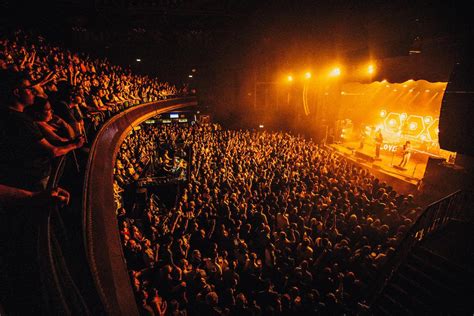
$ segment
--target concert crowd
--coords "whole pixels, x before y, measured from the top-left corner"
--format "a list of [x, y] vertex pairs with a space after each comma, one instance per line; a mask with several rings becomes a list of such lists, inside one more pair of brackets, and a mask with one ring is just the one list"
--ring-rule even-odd
[[[392, 187], [324, 147], [303, 138], [280, 132], [236, 130], [224, 130], [217, 125], [171, 126], [152, 126], [132, 134], [124, 143], [117, 161], [114, 187], [120, 233], [131, 281], [142, 315], [286, 315], [298, 313], [311, 314], [356, 314], [365, 310], [364, 292], [378, 270], [393, 252], [419, 211], [411, 195], [398, 194]], [[177, 143], [189, 148], [191, 172], [174, 205], [166, 205], [154, 194], [149, 195], [146, 205], [140, 209], [124, 207], [123, 193], [126, 186], [139, 179], [145, 164], [139, 162], [138, 157], [151, 157], [157, 151], [162, 163], [170, 162]]]

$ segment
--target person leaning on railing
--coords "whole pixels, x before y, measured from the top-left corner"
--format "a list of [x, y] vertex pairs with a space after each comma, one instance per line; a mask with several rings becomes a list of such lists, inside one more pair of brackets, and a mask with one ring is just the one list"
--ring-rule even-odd
[[24, 113], [25, 108], [33, 105], [35, 98], [32, 86], [28, 78], [24, 73], [9, 70], [0, 72], [0, 108], [2, 112], [0, 118], [0, 159], [0, 183], [28, 190], [36, 190], [45, 189], [51, 170], [52, 159], [64, 155], [73, 150], [82, 147], [85, 139], [81, 137], [75, 139], [72, 143], [60, 146], [55, 146], [48, 141], [35, 122]]

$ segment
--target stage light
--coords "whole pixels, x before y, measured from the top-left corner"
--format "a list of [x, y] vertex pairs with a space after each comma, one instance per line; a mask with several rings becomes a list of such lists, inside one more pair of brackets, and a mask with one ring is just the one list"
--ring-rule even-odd
[[305, 78], [308, 79], [312, 78], [311, 77], [311, 73], [310, 72], [306, 72], [305, 74]]
[[294, 81], [293, 80], [293, 76], [292, 75], [288, 75], [287, 77], [287, 81], [290, 82]]
[[193, 75], [191, 74], [187, 76], [190, 78], [193, 78]]
[[332, 77], [336, 77], [340, 75], [341, 73], [341, 71], [339, 67], [335, 67], [337, 68], [332, 69], [329, 74]]
[[141, 59], [139, 58], [136, 59], [137, 62], [141, 62]]
[[367, 71], [369, 74], [373, 74], [375, 71], [375, 66], [371, 64], [367, 67]]
[[397, 133], [400, 129], [401, 123], [400, 114], [392, 112], [391, 112], [389, 113], [388, 113], [384, 120], [384, 122], [385, 130], [392, 133]]
[[413, 87], [412, 89], [409, 90], [410, 93], [414, 91]]
[[428, 93], [431, 91], [428, 89], [426, 89], [425, 92]]
[[403, 129], [403, 133], [407, 136], [417, 138], [419, 138], [425, 130], [424, 118], [421, 116], [415, 115], [411, 115], [409, 116], [408, 116], [405, 123], [406, 128]]
[[424, 118], [424, 122], [427, 124], [431, 123], [432, 119], [432, 117], [431, 116], [427, 116]]
[[393, 89], [393, 92], [397, 92], [398, 90], [397, 89]]
[[426, 135], [421, 135], [420, 138], [423, 142], [424, 141], [426, 140]]
[[380, 115], [380, 117], [384, 118], [387, 114], [386, 110], [381, 110]]
[[260, 124], [259, 127], [260, 128], [264, 128], [264, 125]]
[[407, 114], [405, 113], [401, 113], [400, 115], [400, 119], [403, 120], [405, 120], [407, 118]]
[[435, 119], [433, 119], [431, 123], [427, 128], [427, 134], [430, 140], [435, 141], [439, 140], [438, 139], [439, 131], [438, 124], [439, 126], [439, 119], [437, 118]]

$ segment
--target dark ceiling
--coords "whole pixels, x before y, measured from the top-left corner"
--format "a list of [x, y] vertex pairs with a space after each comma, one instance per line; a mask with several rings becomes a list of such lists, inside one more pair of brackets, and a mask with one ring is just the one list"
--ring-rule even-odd
[[[4, 32], [19, 26], [44, 32], [50, 39], [77, 49], [99, 55], [104, 55], [121, 64], [130, 64], [138, 71], [168, 75], [178, 72], [180, 77], [193, 68], [219, 67], [233, 69], [263, 62], [284, 68], [301, 67], [315, 61], [322, 62], [336, 58], [347, 60], [394, 57], [408, 55], [410, 50], [437, 51], [458, 46], [470, 34], [471, 26], [468, 7], [460, 4], [453, 5], [445, 2], [435, 4], [431, 1], [422, 0], [406, 1], [353, 1], [334, 0], [330, 1], [242, 0], [103, 0], [89, 1], [71, 0], [67, 1], [55, 0], [31, 3], [24, 0], [2, 0], [0, 14]], [[143, 61], [139, 64], [134, 62], [137, 57]]]

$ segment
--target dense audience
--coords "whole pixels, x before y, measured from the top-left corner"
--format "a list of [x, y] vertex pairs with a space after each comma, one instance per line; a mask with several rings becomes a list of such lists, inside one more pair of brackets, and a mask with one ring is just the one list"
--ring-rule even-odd
[[[18, 30], [10, 36], [0, 35], [0, 214], [2, 218], [0, 225], [0, 238], [2, 242], [2, 259], [0, 263], [1, 305], [7, 302], [17, 305], [6, 306], [18, 313], [34, 313], [33, 309], [26, 311], [31, 305], [20, 302], [40, 301], [39, 288], [35, 282], [39, 276], [34, 269], [37, 258], [37, 233], [42, 211], [53, 205], [63, 205], [69, 203], [70, 195], [64, 188], [47, 188], [55, 160], [92, 142], [96, 130], [109, 117], [133, 105], [169, 98], [179, 92], [174, 86], [151, 77], [133, 75], [131, 71], [111, 64], [105, 59], [94, 59], [84, 54], [76, 54], [66, 49], [49, 44], [42, 37]], [[80, 150], [81, 154], [86, 155], [88, 150]]]
[[[142, 314], [199, 315], [245, 315], [305, 313], [355, 313], [363, 307], [364, 289], [404, 235], [418, 211], [411, 196], [401, 195], [372, 175], [313, 142], [284, 133], [221, 130], [217, 125], [187, 127], [142, 125], [125, 139], [118, 154], [115, 168], [114, 191], [121, 236], [132, 283]], [[0, 38], [0, 212], [10, 203], [15, 207], [48, 202], [67, 203], [70, 195], [59, 187], [45, 192], [54, 159], [82, 147], [93, 130], [112, 115], [132, 105], [163, 99], [178, 93], [175, 87], [146, 76], [133, 75], [130, 70], [111, 65], [107, 60], [95, 59], [47, 44], [43, 38], [18, 31], [12, 38]], [[176, 157], [187, 155], [191, 169], [185, 188], [178, 194], [176, 205], [168, 206], [151, 194], [144, 209], [129, 209], [125, 200], [126, 191], [149, 169], [171, 177]], [[20, 232], [11, 230], [4, 234], [10, 239]], [[10, 223], [8, 216], [3, 226]]]
[[[364, 291], [376, 272], [392, 253], [418, 212], [412, 196], [397, 194], [392, 187], [332, 152], [310, 141], [284, 133], [221, 130], [218, 126], [147, 126], [147, 132], [134, 133], [124, 143], [116, 165], [115, 184], [119, 227], [132, 284], [141, 313], [147, 315], [282, 315], [299, 313], [356, 314], [364, 309]], [[124, 208], [121, 199], [127, 190], [125, 186], [140, 178], [139, 153], [154, 149], [160, 156], [172, 158], [174, 145], [164, 153], [163, 144], [180, 142], [191, 149], [191, 173], [187, 185], [178, 197], [176, 205], [167, 206], [151, 195], [145, 208], [138, 211]]]
[[84, 54], [75, 54], [66, 49], [50, 45], [40, 36], [21, 31], [17, 31], [10, 36], [0, 38], [0, 104], [1, 108], [0, 131], [0, 147], [2, 154], [0, 161], [0, 184], [33, 191], [44, 189], [48, 180], [52, 162], [56, 158], [81, 147], [92, 138], [92, 134], [105, 119], [130, 106], [138, 104], [167, 98], [178, 93], [177, 89], [171, 85], [150, 77], [133, 75], [130, 70], [110, 64], [106, 59], [93, 59]]

